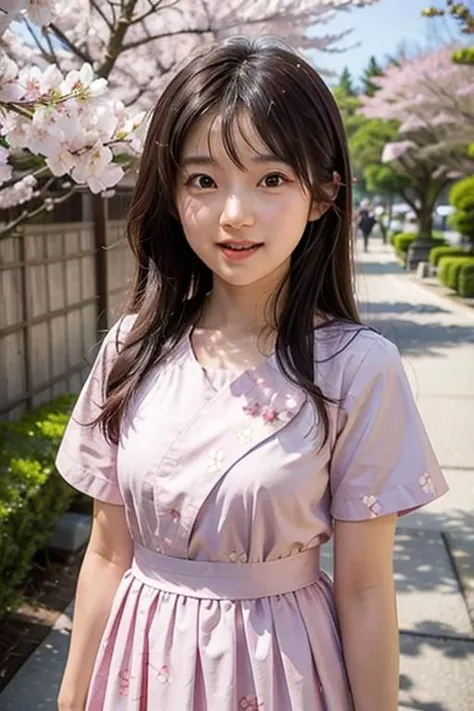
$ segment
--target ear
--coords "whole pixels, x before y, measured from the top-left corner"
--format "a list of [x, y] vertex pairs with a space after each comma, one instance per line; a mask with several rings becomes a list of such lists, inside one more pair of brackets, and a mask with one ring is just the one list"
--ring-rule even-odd
[[332, 203], [313, 202], [311, 209], [309, 214], [308, 221], [311, 222], [315, 221], [321, 218], [330, 207]]
[[334, 171], [332, 175], [333, 179], [331, 183], [325, 185], [325, 190], [328, 196], [328, 201], [319, 202], [313, 201], [308, 219], [311, 222], [320, 219], [332, 205], [337, 196], [341, 182], [340, 174]]

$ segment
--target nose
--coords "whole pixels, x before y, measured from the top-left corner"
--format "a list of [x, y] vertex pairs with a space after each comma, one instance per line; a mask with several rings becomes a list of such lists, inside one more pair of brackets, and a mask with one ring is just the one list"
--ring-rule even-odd
[[230, 227], [236, 229], [253, 225], [255, 220], [253, 207], [251, 199], [248, 197], [234, 193], [226, 197], [222, 210], [219, 223], [223, 227]]

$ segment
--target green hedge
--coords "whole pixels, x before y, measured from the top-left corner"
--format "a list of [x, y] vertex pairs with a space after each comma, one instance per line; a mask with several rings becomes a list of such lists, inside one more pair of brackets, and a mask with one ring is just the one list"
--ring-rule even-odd
[[469, 297], [474, 298], [474, 264], [469, 265], [465, 265], [461, 267], [458, 282], [458, 293], [463, 297]]
[[400, 255], [405, 255], [413, 241], [415, 240], [417, 236], [416, 233], [399, 233], [394, 237], [393, 244], [396, 252]]
[[[406, 233], [401, 233], [395, 236], [393, 243], [396, 251], [399, 256], [405, 256], [410, 246], [419, 236], [415, 233]], [[446, 240], [442, 235], [434, 232], [432, 236], [433, 246], [441, 246], [446, 244]]]
[[470, 242], [474, 245], [474, 175], [465, 178], [459, 181], [452, 186], [449, 195], [449, 203], [454, 206], [455, 212], [449, 216], [448, 221], [450, 227], [468, 238]]
[[449, 288], [457, 291], [459, 288], [459, 280], [461, 269], [465, 266], [474, 265], [474, 257], [464, 256], [445, 256], [440, 259], [439, 266], [438, 277], [442, 284]]
[[444, 245], [434, 247], [430, 250], [429, 259], [430, 263], [434, 265], [434, 266], [438, 266], [440, 259], [444, 257], [459, 257], [466, 256], [466, 250], [460, 247]]
[[32, 557], [41, 548], [51, 535], [59, 518], [69, 507], [76, 493], [55, 472], [54, 461], [61, 438], [76, 396], [60, 396], [53, 402], [31, 411], [18, 421], [0, 423], [0, 617], [18, 601], [18, 588], [25, 580], [31, 566]]

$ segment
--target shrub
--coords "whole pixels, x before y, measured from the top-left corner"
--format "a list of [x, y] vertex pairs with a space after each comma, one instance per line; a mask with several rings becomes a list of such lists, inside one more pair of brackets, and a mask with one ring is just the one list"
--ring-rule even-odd
[[18, 600], [18, 587], [24, 581], [31, 566], [32, 557], [41, 548], [51, 535], [58, 519], [67, 509], [75, 493], [59, 476], [55, 475], [54, 459], [72, 407], [76, 396], [61, 396], [53, 402], [29, 412], [19, 421], [0, 423], [0, 617]]
[[441, 258], [446, 256], [455, 257], [462, 256], [466, 256], [466, 250], [459, 247], [452, 246], [446, 245], [442, 245], [431, 248], [429, 256], [429, 260], [432, 265], [437, 266]]
[[474, 176], [470, 176], [455, 183], [451, 189], [449, 195], [449, 201], [456, 211], [447, 219], [450, 226], [468, 238], [470, 242], [474, 245]]
[[401, 231], [397, 230], [393, 230], [390, 235], [389, 240], [393, 247], [395, 244], [395, 240], [398, 235], [401, 234]]
[[454, 290], [458, 290], [459, 285], [458, 282], [461, 268], [467, 265], [474, 265], [474, 257], [465, 256], [455, 257], [448, 257], [450, 256], [440, 258], [438, 276], [440, 281], [447, 287]]
[[[405, 256], [408, 250], [411, 245], [419, 236], [415, 233], [408, 233], [404, 232], [397, 235], [394, 240], [394, 246], [396, 251], [399, 256]], [[440, 236], [436, 235], [432, 237], [433, 245], [441, 246], [447, 243], [445, 239], [442, 235]]]
[[461, 296], [466, 298], [470, 297], [474, 298], [474, 264], [469, 265], [465, 265], [461, 266], [458, 283], [458, 292]]
[[393, 242], [395, 250], [400, 256], [405, 255], [413, 241], [415, 241], [417, 236], [416, 233], [398, 233], [394, 238]]

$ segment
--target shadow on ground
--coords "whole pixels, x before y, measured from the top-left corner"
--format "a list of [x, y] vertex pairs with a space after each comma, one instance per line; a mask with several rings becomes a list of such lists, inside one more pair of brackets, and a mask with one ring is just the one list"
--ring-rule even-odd
[[[437, 357], [445, 356], [442, 350], [468, 343], [474, 343], [474, 328], [472, 324], [463, 325], [443, 323], [443, 317], [449, 317], [452, 313], [448, 306], [444, 307], [433, 303], [427, 298], [426, 303], [403, 301], [361, 302], [360, 311], [364, 322], [374, 328], [395, 343], [404, 354], [414, 356], [428, 354]], [[357, 275], [362, 276], [376, 275], [381, 276], [394, 274], [403, 275], [407, 273], [395, 262], [357, 262]], [[439, 316], [439, 320], [422, 323], [417, 322], [417, 315]]]
[[374, 262], [357, 262], [356, 267], [356, 275], [361, 277], [374, 275], [395, 274], [401, 274], [405, 273], [402, 267], [395, 262], [384, 263]]
[[[410, 356], [423, 355], [429, 355], [435, 357], [446, 357], [447, 353], [443, 353], [443, 349], [468, 344], [474, 344], [474, 327], [470, 325], [463, 326], [455, 325], [447, 325], [440, 323], [428, 323], [420, 324], [405, 318], [395, 318], [397, 304], [390, 304], [390, 312], [384, 309], [384, 313], [391, 313], [387, 319], [368, 317], [364, 318], [364, 322], [374, 328], [387, 338], [396, 344], [402, 353]], [[377, 303], [374, 310], [372, 313], [376, 313]], [[411, 313], [416, 313], [414, 308]], [[401, 314], [407, 311], [400, 311]]]
[[448, 309], [444, 309], [433, 304], [414, 304], [410, 302], [395, 302], [386, 302], [382, 303], [376, 302], [364, 302], [364, 303], [361, 309], [368, 319], [371, 314], [388, 313], [393, 314], [418, 313], [441, 314], [447, 314], [451, 313]]
[[[432, 639], [414, 634], [402, 634], [400, 639], [401, 659], [409, 657], [421, 657], [423, 653], [423, 647], [430, 646], [442, 652], [445, 657], [450, 659], [454, 662], [461, 662], [466, 666], [474, 663], [474, 642], [456, 640]], [[426, 700], [426, 687], [424, 693], [425, 699], [421, 701], [418, 697], [419, 682], [409, 674], [401, 673], [399, 687], [402, 692], [398, 707], [400, 711], [406, 710], [423, 711], [450, 711], [459, 707], [437, 700]], [[459, 708], [466, 709], [472, 707], [466, 705], [466, 693], [463, 689], [460, 693], [462, 698]], [[454, 698], [456, 694], [455, 688], [448, 694]]]

